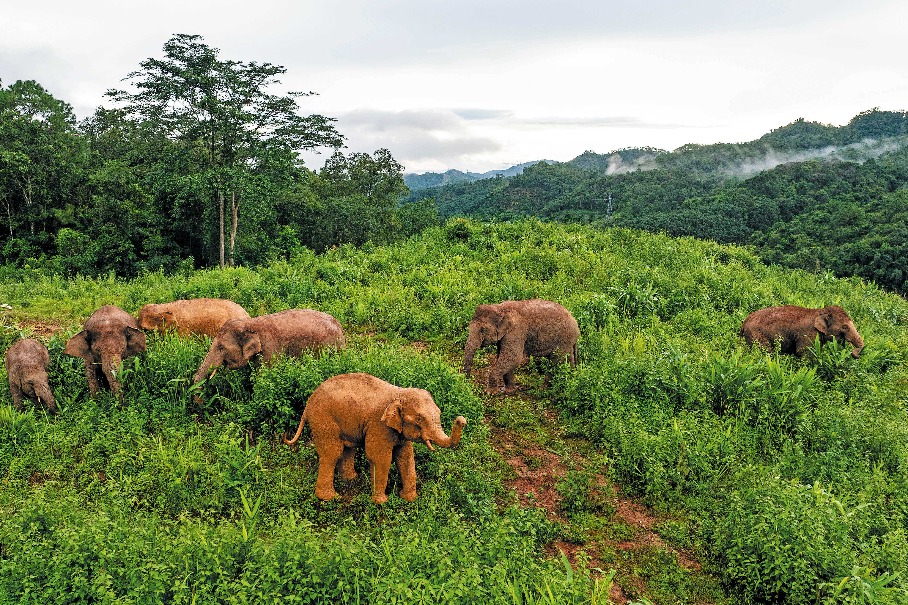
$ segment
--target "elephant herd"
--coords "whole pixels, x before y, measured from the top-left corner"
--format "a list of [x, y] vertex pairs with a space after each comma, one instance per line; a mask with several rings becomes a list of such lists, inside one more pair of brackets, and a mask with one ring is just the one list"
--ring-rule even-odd
[[[255, 359], [267, 364], [278, 355], [298, 356], [307, 351], [317, 352], [343, 349], [347, 342], [341, 324], [329, 314], [312, 309], [292, 309], [252, 318], [241, 306], [229, 300], [204, 298], [144, 305], [136, 318], [113, 304], [100, 307], [85, 322], [82, 330], [68, 340], [63, 353], [83, 358], [90, 395], [105, 387], [122, 399], [122, 387], [116, 375], [122, 360], [146, 351], [145, 330], [174, 331], [181, 336], [196, 334], [212, 337], [210, 348], [194, 377], [194, 384], [212, 377], [219, 366], [237, 370]], [[398, 387], [366, 373], [350, 373], [327, 378], [309, 397], [294, 438], [282, 438], [287, 445], [296, 445], [307, 423], [320, 460], [315, 495], [324, 501], [335, 497], [334, 474], [338, 469], [344, 479], [355, 479], [354, 451], [362, 446], [370, 463], [373, 502], [387, 502], [386, 490], [391, 462], [396, 462], [402, 478], [401, 498], [411, 501], [417, 497], [413, 442], [446, 448], [458, 445], [467, 420], [457, 416], [449, 436], [441, 426], [440, 411], [431, 394], [423, 389]], [[488, 372], [485, 391], [490, 394], [517, 390], [514, 372], [531, 358], [576, 364], [579, 327], [571, 313], [559, 303], [538, 299], [479, 305], [469, 323], [463, 366], [464, 373], [470, 377], [475, 351], [494, 344], [497, 354]], [[771, 350], [778, 343], [780, 352], [802, 356], [817, 338], [822, 344], [833, 340], [853, 345], [852, 355], [857, 358], [865, 343], [843, 308], [833, 305], [818, 310], [794, 306], [767, 307], [749, 314], [738, 333], [745, 341]], [[49, 350], [37, 339], [22, 339], [9, 347], [5, 359], [13, 405], [21, 412], [23, 399], [45, 404], [52, 415], [58, 412], [47, 376]]]

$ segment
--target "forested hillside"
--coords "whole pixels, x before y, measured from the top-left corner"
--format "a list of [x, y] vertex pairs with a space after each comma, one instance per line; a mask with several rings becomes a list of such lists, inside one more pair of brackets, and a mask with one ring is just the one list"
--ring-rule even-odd
[[434, 199], [443, 217], [462, 215], [501, 220], [525, 216], [609, 226], [624, 226], [754, 246], [761, 259], [794, 268], [862, 276], [896, 292], [908, 292], [908, 260], [905, 189], [908, 184], [908, 113], [873, 110], [857, 115], [847, 126], [835, 127], [799, 120], [746, 144], [688, 145], [671, 152], [649, 149], [627, 149], [604, 155], [587, 152], [568, 163], [532, 166], [518, 176], [453, 185], [411, 193], [410, 200]]

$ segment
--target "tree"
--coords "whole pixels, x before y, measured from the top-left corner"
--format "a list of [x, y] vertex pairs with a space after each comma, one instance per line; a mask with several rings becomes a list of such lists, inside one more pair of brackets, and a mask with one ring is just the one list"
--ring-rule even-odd
[[6, 89], [0, 88], [0, 195], [7, 239], [4, 245], [6, 259], [16, 261], [21, 257], [49, 251], [52, 244], [51, 238], [59, 226], [59, 216], [78, 194], [86, 158], [84, 143], [75, 128], [75, 117], [69, 104], [55, 98], [36, 81], [16, 81]]
[[[137, 120], [149, 122], [170, 138], [180, 142], [195, 154], [203, 175], [202, 184], [218, 209], [217, 235], [220, 266], [232, 264], [239, 224], [241, 200], [256, 201], [251, 177], [259, 164], [276, 154], [294, 154], [301, 150], [322, 147], [340, 147], [344, 139], [333, 126], [334, 119], [319, 115], [301, 116], [296, 99], [316, 93], [291, 92], [281, 95], [270, 93], [268, 88], [281, 82], [276, 77], [286, 72], [285, 67], [268, 63], [244, 62], [219, 59], [219, 50], [202, 43], [202, 36], [177, 34], [164, 45], [164, 59], [150, 58], [140, 63], [141, 70], [130, 73], [126, 79], [132, 81], [137, 91], [109, 90], [106, 95], [124, 105], [125, 112]], [[225, 204], [230, 199], [229, 249], [225, 260]]]

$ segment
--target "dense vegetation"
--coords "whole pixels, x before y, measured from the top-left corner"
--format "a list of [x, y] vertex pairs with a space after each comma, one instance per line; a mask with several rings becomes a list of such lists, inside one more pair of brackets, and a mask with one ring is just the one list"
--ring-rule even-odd
[[541, 163], [516, 176], [413, 191], [410, 200], [434, 199], [443, 217], [464, 215], [498, 220], [524, 216], [608, 226], [623, 226], [752, 246], [764, 261], [814, 271], [830, 271], [839, 276], [857, 275], [897, 292], [908, 293], [908, 233], [906, 225], [908, 174], [908, 113], [871, 110], [858, 115], [846, 126], [833, 127], [800, 120], [746, 144], [687, 145], [669, 153], [653, 149], [627, 149], [604, 155], [588, 152], [564, 164]]
[[[342, 246], [318, 255], [306, 251], [262, 267], [147, 274], [131, 281], [56, 277], [29, 270], [0, 282], [4, 324], [59, 321], [68, 328], [50, 340], [59, 417], [0, 406], [0, 592], [9, 603], [43, 602], [66, 594], [73, 601], [126, 602], [562, 603], [605, 602], [604, 586], [541, 552], [558, 535], [595, 547], [587, 473], [607, 473], [623, 490], [676, 519], [663, 527], [663, 538], [695, 552], [736, 601], [755, 603], [905, 603], [908, 586], [908, 409], [908, 302], [860, 280], [766, 266], [743, 248], [635, 231], [521, 221], [495, 224], [456, 220], [402, 242], [384, 246]], [[503, 468], [483, 420], [487, 401], [458, 371], [469, 319], [477, 303], [535, 296], [559, 300], [573, 312], [582, 327], [579, 367], [557, 367], [551, 391], [532, 386], [536, 397], [560, 411], [562, 422], [600, 448], [602, 455], [563, 484], [566, 512], [574, 519], [570, 534], [532, 510], [515, 506], [502, 487]], [[270, 368], [221, 373], [205, 387], [205, 405], [194, 405], [189, 380], [205, 351], [206, 342], [154, 336], [147, 353], [124, 366], [125, 405], [105, 396], [89, 400], [79, 361], [61, 354], [64, 340], [95, 307], [112, 302], [134, 313], [142, 303], [198, 296], [229, 297], [256, 314], [292, 307], [316, 307], [337, 316], [351, 335], [348, 351], [327, 357], [286, 360]], [[460, 448], [432, 453], [417, 445], [420, 498], [411, 505], [394, 496], [384, 508], [372, 505], [366, 480], [360, 479], [336, 502], [320, 503], [313, 495], [317, 455], [309, 445], [295, 453], [278, 442], [278, 433], [295, 426], [307, 394], [326, 376], [350, 370], [366, 370], [396, 383], [429, 387], [442, 409], [446, 427], [458, 413], [470, 419]], [[832, 344], [801, 360], [746, 348], [736, 335], [742, 319], [755, 308], [780, 303], [845, 306], [868, 344], [859, 360]], [[670, 585], [652, 598], [661, 603], [726, 602], [726, 596], [697, 594], [688, 574], [677, 568]], [[8, 343], [20, 333], [7, 327], [2, 337]], [[528, 372], [517, 377], [526, 384], [539, 385]]]

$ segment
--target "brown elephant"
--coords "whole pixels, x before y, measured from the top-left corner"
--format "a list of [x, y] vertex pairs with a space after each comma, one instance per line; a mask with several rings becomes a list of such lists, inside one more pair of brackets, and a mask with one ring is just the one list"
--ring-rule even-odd
[[214, 337], [225, 322], [231, 319], [249, 319], [250, 315], [242, 306], [230, 300], [209, 298], [180, 300], [159, 304], [146, 304], [139, 310], [138, 321], [142, 330], [157, 330], [163, 332], [167, 330], [174, 330], [181, 336], [196, 334]]
[[401, 498], [412, 502], [417, 496], [413, 441], [422, 442], [432, 451], [435, 445], [445, 448], [456, 446], [460, 441], [466, 419], [460, 415], [455, 419], [450, 437], [445, 434], [441, 425], [439, 409], [428, 390], [414, 388], [400, 388], [364, 372], [333, 376], [318, 386], [309, 398], [296, 433], [292, 439], [283, 438], [285, 444], [292, 445], [298, 441], [305, 425], [309, 424], [319, 459], [319, 467], [315, 493], [319, 499], [329, 500], [335, 497], [334, 480], [335, 469], [340, 469], [342, 478], [349, 480], [355, 479], [354, 457], [355, 447], [363, 447], [371, 468], [372, 500], [381, 505], [388, 500], [386, 491], [391, 463], [396, 462], [402, 478]]
[[13, 404], [17, 410], [22, 411], [23, 407], [22, 402], [26, 398], [38, 404], [42, 403], [46, 405], [50, 413], [57, 414], [57, 409], [53, 395], [49, 385], [47, 370], [50, 359], [47, 348], [36, 339], [24, 339], [16, 342], [6, 351], [5, 362]]
[[64, 353], [83, 358], [90, 393], [93, 397], [105, 382], [112, 392], [121, 396], [121, 383], [116, 376], [123, 359], [137, 355], [146, 350], [146, 337], [133, 316], [115, 305], [106, 305], [95, 311], [84, 324], [84, 329], [67, 341]]
[[749, 345], [756, 343], [771, 351], [776, 341], [780, 342], [780, 352], [802, 356], [818, 336], [822, 344], [835, 340], [841, 344], [848, 342], [854, 347], [850, 354], [856, 359], [865, 345], [851, 318], [840, 306], [832, 305], [819, 309], [788, 305], [784, 306], [768, 307], [751, 313], [744, 321], [739, 333]]
[[346, 344], [343, 328], [335, 318], [321, 311], [306, 309], [291, 309], [276, 313], [247, 319], [231, 319], [224, 323], [218, 331], [203, 362], [194, 377], [194, 382], [198, 383], [207, 377], [210, 370], [223, 365], [230, 369], [245, 367], [254, 356], [259, 356], [265, 364], [278, 355], [298, 356], [305, 351], [319, 351], [325, 348], [343, 349]]
[[518, 301], [506, 301], [496, 304], [478, 306], [470, 323], [463, 368], [466, 375], [470, 376], [474, 355], [478, 348], [494, 344], [497, 348], [497, 357], [489, 373], [486, 391], [490, 393], [503, 389], [508, 392], [516, 390], [514, 371], [531, 357], [546, 357], [554, 362], [559, 358], [566, 358], [572, 365], [576, 365], [579, 330], [577, 322], [568, 310], [560, 304], [545, 300], [534, 299]]

